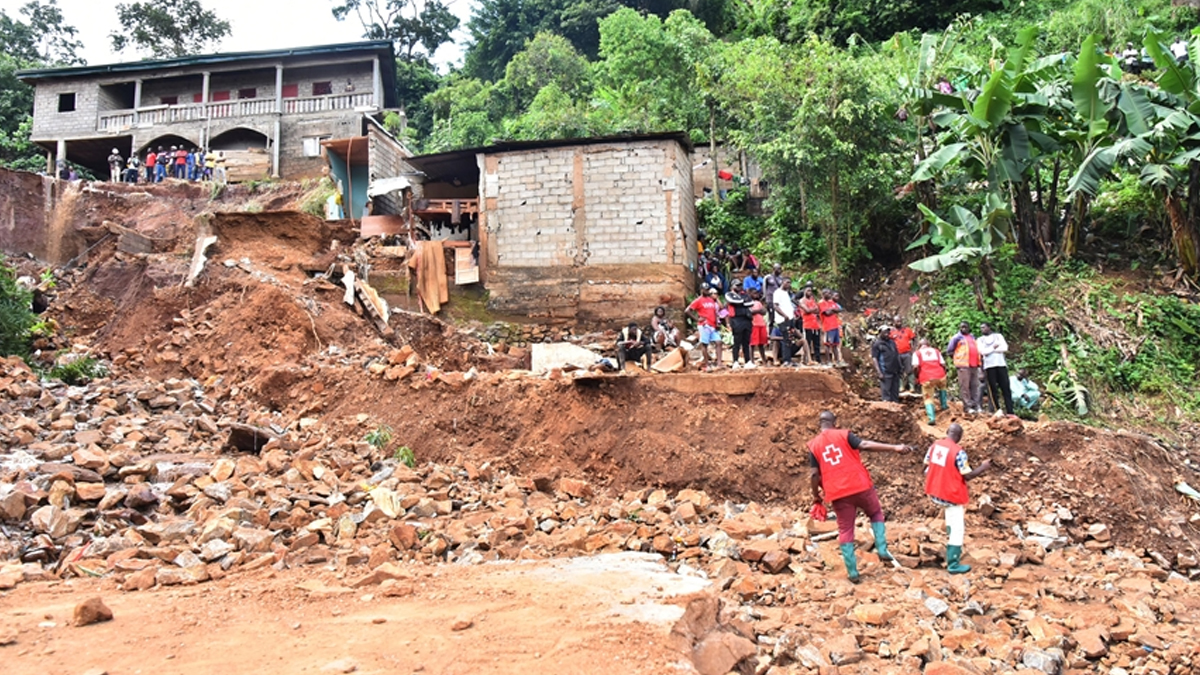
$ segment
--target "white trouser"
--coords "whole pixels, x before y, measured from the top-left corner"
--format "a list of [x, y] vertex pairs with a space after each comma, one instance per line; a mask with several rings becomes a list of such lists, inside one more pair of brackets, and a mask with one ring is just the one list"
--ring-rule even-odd
[[948, 544], [952, 546], [962, 546], [964, 541], [965, 529], [965, 506], [961, 505], [945, 506], [945, 521], [949, 531], [949, 539]]

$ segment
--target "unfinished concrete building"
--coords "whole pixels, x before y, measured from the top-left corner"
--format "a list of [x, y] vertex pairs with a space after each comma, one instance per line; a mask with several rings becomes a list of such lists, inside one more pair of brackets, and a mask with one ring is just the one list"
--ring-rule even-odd
[[267, 51], [205, 55], [107, 65], [26, 70], [17, 76], [36, 88], [31, 140], [48, 150], [48, 171], [53, 172], [56, 159], [69, 160], [107, 176], [106, 159], [114, 147], [126, 158], [133, 151], [142, 157], [150, 147], [178, 145], [225, 152], [232, 180], [275, 177], [296, 179], [318, 174], [325, 165], [321, 142], [328, 140], [362, 135], [365, 115], [396, 106], [395, 59], [391, 42], [384, 40]]
[[668, 133], [581, 139], [511, 142], [485, 147], [407, 158], [406, 162], [419, 171], [420, 192], [414, 208], [432, 239], [471, 241], [478, 253], [479, 279], [489, 291], [489, 308], [546, 319], [560, 318], [587, 321], [620, 321], [643, 317], [659, 303], [681, 307], [687, 294], [694, 292], [696, 257], [696, 211], [693, 197], [691, 143], [684, 133]]

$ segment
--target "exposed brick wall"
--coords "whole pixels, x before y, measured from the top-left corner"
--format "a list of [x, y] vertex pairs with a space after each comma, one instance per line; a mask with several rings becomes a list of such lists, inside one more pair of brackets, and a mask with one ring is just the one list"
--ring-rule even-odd
[[[35, 89], [33, 126], [31, 135], [34, 140], [54, 140], [61, 137], [75, 138], [89, 136], [96, 136], [97, 120], [99, 109], [99, 87], [95, 81], [81, 80], [57, 80], [41, 83]], [[76, 93], [76, 108], [74, 112], [58, 113], [59, 93]]]
[[[402, 146], [383, 131], [375, 123], [368, 122], [369, 176], [371, 181], [407, 174], [411, 183], [417, 170], [404, 160], [407, 155]], [[374, 214], [401, 214], [403, 207], [402, 198], [399, 193], [391, 193], [374, 197]], [[421, 198], [421, 185], [413, 182], [413, 191], [415, 198]]]
[[[658, 297], [681, 303], [689, 288], [695, 264], [696, 220], [692, 191], [691, 158], [686, 148], [672, 140], [639, 140], [488, 154], [479, 186], [484, 205], [489, 271], [486, 281], [495, 308], [549, 316], [610, 317], [627, 309], [606, 310], [590, 304], [631, 300], [656, 303]], [[601, 291], [596, 280], [579, 285], [591, 272], [618, 267], [629, 272], [626, 279]]]

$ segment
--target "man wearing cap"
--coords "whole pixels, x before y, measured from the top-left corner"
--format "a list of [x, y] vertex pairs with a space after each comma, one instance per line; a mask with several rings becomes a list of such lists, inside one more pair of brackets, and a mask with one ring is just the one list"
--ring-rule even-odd
[[124, 170], [124, 160], [117, 148], [113, 148], [111, 153], [107, 159], [110, 170], [110, 177], [112, 183], [121, 182]]
[[836, 415], [827, 409], [819, 414], [820, 433], [808, 443], [812, 471], [810, 484], [814, 503], [822, 503], [826, 498], [831, 502], [837, 518], [840, 550], [851, 582], [857, 583], [859, 579], [854, 542], [855, 517], [860, 509], [867, 515], [871, 523], [876, 553], [883, 562], [895, 560], [887, 549], [885, 518], [870, 476], [860, 457], [860, 451], [870, 451], [904, 453], [913, 450], [910, 446], [885, 444], [860, 438], [851, 431], [836, 428]]
[[[686, 312], [696, 319], [700, 339], [701, 367], [710, 370], [720, 366], [722, 355], [722, 344], [718, 328], [718, 314], [720, 307], [717, 288], [709, 287], [686, 308]], [[716, 354], [715, 364], [709, 360], [708, 348], [709, 344], [715, 344]]]

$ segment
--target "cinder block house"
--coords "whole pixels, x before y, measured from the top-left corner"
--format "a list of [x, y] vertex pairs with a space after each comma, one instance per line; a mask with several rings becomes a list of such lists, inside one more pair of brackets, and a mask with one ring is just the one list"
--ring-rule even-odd
[[325, 165], [321, 143], [329, 139], [359, 136], [364, 132], [364, 115], [396, 107], [395, 56], [389, 40], [254, 52], [217, 54], [94, 66], [24, 70], [17, 76], [36, 88], [31, 140], [48, 150], [48, 170], [53, 170], [56, 159], [68, 159], [106, 175], [106, 158], [114, 147], [126, 158], [131, 151], [143, 156], [149, 147], [180, 145], [224, 151], [243, 178], [272, 176], [298, 178], [319, 173]]
[[694, 291], [697, 256], [697, 225], [692, 183], [692, 145], [684, 133], [667, 133], [564, 140], [508, 142], [486, 147], [406, 158], [406, 163], [417, 170], [414, 210], [434, 238], [472, 242], [478, 252], [479, 279], [489, 291], [489, 308], [543, 318], [577, 319], [584, 321], [646, 321], [652, 307], [663, 304], [681, 308], [685, 298]]

